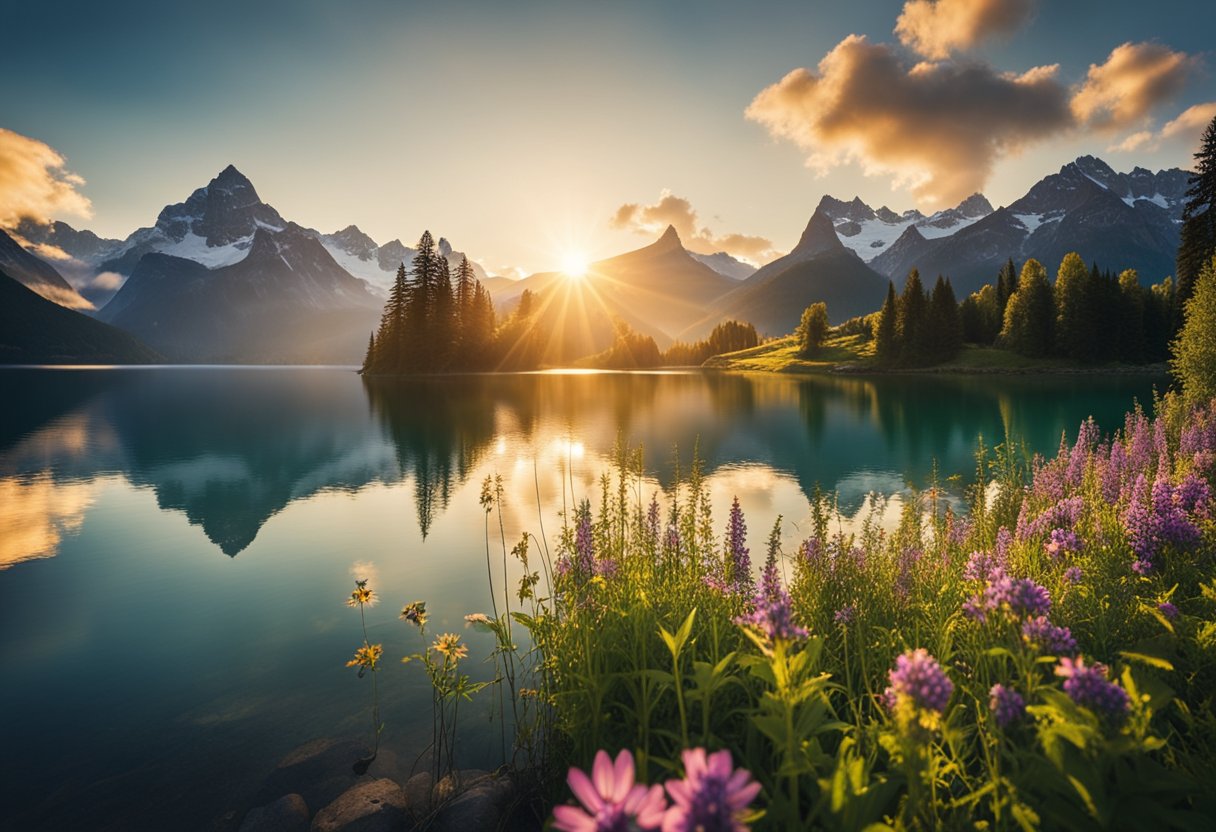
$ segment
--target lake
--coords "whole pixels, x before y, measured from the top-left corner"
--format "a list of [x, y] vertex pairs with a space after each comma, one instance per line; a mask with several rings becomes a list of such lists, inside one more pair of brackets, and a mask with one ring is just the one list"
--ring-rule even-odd
[[[486, 516], [478, 500], [486, 476], [503, 477], [502, 533], [510, 547], [524, 529], [555, 540], [563, 507], [597, 494], [617, 441], [646, 449], [645, 497], [670, 488], [678, 463], [686, 472], [695, 447], [703, 460], [721, 528], [733, 496], [744, 505], [754, 553], [779, 514], [786, 552], [810, 532], [807, 496], [817, 485], [838, 490], [845, 515], [862, 513], [871, 492], [890, 498], [888, 513], [936, 470], [956, 503], [973, 470], [977, 436], [992, 444], [1009, 438], [1047, 454], [1089, 414], [1110, 431], [1136, 400], [1150, 406], [1153, 387], [1166, 381], [1152, 376], [792, 377], [683, 372], [553, 373], [368, 382], [344, 368], [17, 369], [0, 371], [0, 703], [3, 720], [0, 827], [16, 829], [222, 829], [224, 814], [247, 804], [282, 755], [314, 738], [368, 739], [370, 684], [343, 665], [362, 641], [358, 612], [345, 606], [355, 574], [367, 575], [384, 600], [367, 612], [370, 638], [386, 647], [380, 685], [385, 732], [374, 772], [404, 780], [430, 735], [429, 689], [420, 670], [397, 660], [423, 646], [418, 634], [396, 617], [402, 603], [424, 598], [432, 615], [427, 634], [456, 631], [470, 642], [473, 673], [488, 678], [489, 638], [464, 628], [464, 614], [489, 610]], [[485, 703], [467, 712], [458, 752], [462, 766], [489, 768], [502, 761], [501, 732]], [[496, 515], [488, 538], [496, 590], [501, 600], [503, 559]]]

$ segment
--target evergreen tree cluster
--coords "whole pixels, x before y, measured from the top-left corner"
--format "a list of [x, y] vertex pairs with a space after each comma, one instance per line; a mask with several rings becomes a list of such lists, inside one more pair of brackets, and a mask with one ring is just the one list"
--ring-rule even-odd
[[471, 264], [463, 258], [453, 277], [448, 261], [437, 249], [432, 235], [426, 230], [420, 240], [409, 270], [401, 263], [387, 300], [379, 328], [370, 338], [362, 370], [366, 374], [423, 374], [494, 369], [497, 365], [495, 342], [495, 313], [489, 293], [476, 278]]
[[1201, 272], [1216, 254], [1216, 118], [1213, 118], [1206, 129], [1195, 157], [1195, 169], [1189, 184], [1184, 207], [1180, 246], [1177, 258], [1177, 289], [1175, 301], [1175, 321], [1181, 326], [1183, 309], [1194, 292], [1195, 284]]
[[730, 320], [717, 325], [707, 339], [690, 344], [677, 341], [663, 353], [662, 363], [667, 366], [699, 366], [711, 357], [727, 353], [755, 347], [759, 344], [759, 336], [753, 324]]
[[917, 269], [909, 273], [902, 295], [897, 296], [893, 284], [889, 284], [887, 297], [874, 328], [875, 354], [878, 364], [888, 367], [919, 367], [945, 362], [953, 358], [962, 347], [964, 336], [963, 319], [949, 280], [939, 276], [931, 292], [926, 292]]
[[818, 302], [807, 307], [803, 313], [795, 334], [798, 344], [800, 357], [809, 358], [817, 355], [827, 337], [829, 326], [826, 303]]
[[[999, 305], [1000, 290], [987, 286], [963, 302], [962, 313], [966, 338], [980, 344], [996, 344], [1030, 358], [1062, 358], [1085, 364], [1119, 361], [1132, 364], [1165, 361], [1172, 332], [1173, 284], [1169, 279], [1153, 287], [1141, 287], [1135, 270], [1126, 270], [1119, 275], [1086, 266], [1078, 254], [1072, 252], [1063, 258], [1052, 285], [1042, 264], [1033, 259], [1026, 261], [1002, 311]], [[992, 333], [992, 321], [999, 313], [1002, 324], [995, 337]], [[1012, 270], [1008, 263], [1001, 276]]]

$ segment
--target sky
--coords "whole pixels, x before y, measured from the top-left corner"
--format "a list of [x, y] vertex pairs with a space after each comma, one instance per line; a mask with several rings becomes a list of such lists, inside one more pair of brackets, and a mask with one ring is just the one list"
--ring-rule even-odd
[[0, 56], [0, 214], [56, 217], [119, 239], [154, 220], [163, 205], [181, 201], [231, 162], [287, 218], [328, 233], [354, 223], [380, 243], [397, 237], [410, 244], [427, 228], [480, 261], [493, 274], [557, 268], [574, 251], [592, 260], [640, 246], [673, 221], [689, 246], [764, 261], [793, 246], [822, 194], [905, 210], [944, 208], [979, 189], [997, 206], [1017, 199], [1038, 179], [1081, 154], [1100, 155], [1118, 170], [1187, 166], [1201, 128], [1216, 112], [1211, 43], [1216, 11], [1192, 0], [1155, 0], [1151, 3], [1075, 0], [910, 0], [831, 2], [410, 2], [395, 0], [216, 0], [206, 3], [122, 2], [10, 2], [3, 15], [11, 36]]

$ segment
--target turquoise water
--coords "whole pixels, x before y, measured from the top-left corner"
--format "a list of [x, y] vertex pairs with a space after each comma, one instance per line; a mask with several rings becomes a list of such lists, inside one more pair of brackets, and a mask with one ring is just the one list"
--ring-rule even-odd
[[[780, 513], [787, 551], [810, 529], [805, 495], [817, 485], [839, 490], [845, 514], [858, 513], [872, 491], [888, 497], [893, 512], [910, 487], [927, 483], [934, 463], [955, 496], [972, 470], [977, 435], [991, 444], [1010, 435], [1033, 451], [1048, 453], [1089, 414], [1113, 429], [1136, 399], [1147, 404], [1159, 379], [1148, 377], [784, 377], [689, 373], [540, 374], [368, 383], [338, 368], [143, 368], [0, 370], [0, 705], [3, 716], [0, 827], [19, 829], [219, 829], [227, 813], [246, 805], [278, 758], [313, 737], [364, 738], [369, 734], [370, 685], [343, 666], [361, 639], [358, 613], [343, 606], [355, 574], [367, 575], [384, 600], [367, 614], [370, 637], [386, 646], [381, 683], [384, 750], [373, 771], [404, 779], [431, 734], [429, 695], [420, 671], [396, 660], [422, 646], [416, 632], [396, 619], [402, 602], [426, 599], [433, 633], [459, 631], [470, 643], [473, 674], [488, 677], [488, 641], [462, 626], [465, 613], [489, 610], [485, 518], [478, 499], [485, 476], [504, 478], [503, 529], [509, 547], [523, 529], [555, 538], [563, 506], [595, 495], [617, 440], [647, 449], [646, 499], [673, 483], [675, 448], [685, 469], [696, 445], [723, 525], [726, 505], [738, 495], [756, 548]], [[501, 732], [485, 703], [468, 709], [458, 750], [462, 766], [491, 767], [502, 761]], [[496, 517], [490, 539], [495, 586], [501, 598], [502, 558]]]

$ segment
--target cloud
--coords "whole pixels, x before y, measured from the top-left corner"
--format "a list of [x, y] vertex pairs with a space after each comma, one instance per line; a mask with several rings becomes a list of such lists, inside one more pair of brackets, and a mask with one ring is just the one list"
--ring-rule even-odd
[[894, 30], [901, 43], [925, 57], [936, 60], [948, 58], [953, 52], [968, 50], [993, 37], [1013, 32], [1030, 20], [1036, 4], [1034, 0], [909, 0], [904, 6]]
[[105, 291], [116, 291], [122, 286], [126, 279], [126, 276], [113, 272], [105, 271], [97, 274], [88, 284], [89, 288]]
[[808, 165], [822, 174], [849, 161], [859, 163], [867, 175], [888, 174], [926, 203], [958, 201], [981, 189], [998, 159], [1070, 128], [1074, 123], [1066, 88], [1056, 79], [1057, 66], [1040, 66], [1018, 75], [1001, 73], [979, 62], [924, 62], [908, 67], [894, 46], [869, 42], [864, 36], [850, 35], [820, 61], [816, 73], [801, 67], [760, 92], [746, 110], [747, 117], [765, 126], [773, 137], [791, 140], [808, 152]]
[[92, 216], [91, 202], [77, 190], [85, 181], [65, 168], [65, 159], [49, 145], [0, 127], [0, 226], [16, 226], [23, 218], [45, 223], [59, 215], [65, 214], [88, 218]]
[[1161, 137], [1165, 139], [1182, 138], [1197, 143], [1203, 132], [1216, 116], [1216, 101], [1191, 106], [1177, 117], [1165, 124], [1161, 131]]
[[764, 237], [735, 233], [718, 235], [700, 224], [697, 213], [690, 201], [665, 189], [661, 192], [659, 202], [647, 205], [629, 203], [619, 206], [610, 223], [612, 227], [649, 235], [660, 233], [669, 225], [675, 228], [686, 248], [697, 253], [708, 254], [724, 251], [735, 257], [759, 265], [776, 258], [780, 253], [774, 250], [772, 242]]
[[1103, 130], [1125, 129], [1139, 124], [1159, 105], [1179, 93], [1198, 64], [1197, 58], [1156, 43], [1129, 43], [1114, 48], [1104, 63], [1091, 65], [1084, 81], [1073, 96], [1072, 108], [1078, 122], [1092, 129]]
[[1107, 148], [1112, 152], [1133, 152], [1139, 150], [1158, 151], [1167, 143], [1184, 146], [1189, 153], [1197, 148], [1203, 132], [1216, 116], [1216, 101], [1192, 105], [1175, 118], [1169, 121], [1159, 130], [1142, 130], [1133, 133]]

